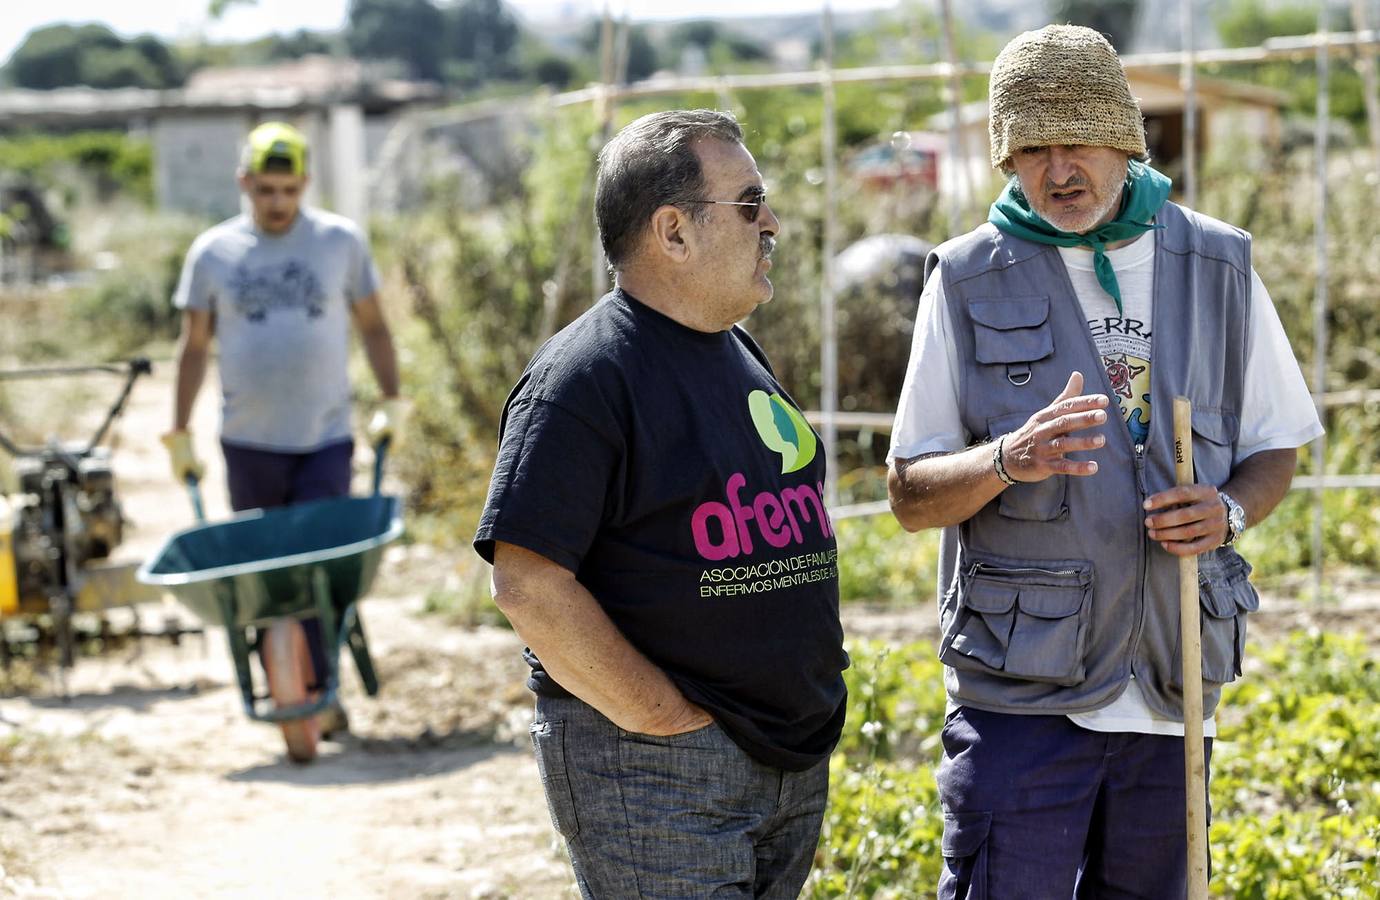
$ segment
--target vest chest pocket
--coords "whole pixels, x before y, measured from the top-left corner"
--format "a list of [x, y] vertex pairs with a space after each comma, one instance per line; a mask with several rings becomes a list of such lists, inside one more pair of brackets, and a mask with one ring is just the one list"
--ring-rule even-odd
[[956, 586], [958, 593], [952, 615], [947, 619], [940, 651], [940, 661], [955, 668], [1020, 680], [1076, 685], [1085, 679], [1084, 657], [1090, 624], [1093, 571], [1090, 563], [1082, 561], [1038, 561], [1027, 563], [970, 562]]
[[1047, 295], [1028, 296], [997, 299], [973, 299], [968, 302], [968, 312], [973, 324], [976, 362], [983, 365], [1005, 365], [1007, 381], [1020, 388], [1031, 380], [1031, 363], [1053, 355], [1054, 349], [1053, 335], [1048, 321], [1049, 299]]
[[1196, 480], [1200, 483], [1220, 486], [1228, 480], [1231, 472], [1233, 457], [1233, 449], [1239, 433], [1239, 419], [1233, 413], [1201, 407], [1195, 404], [1192, 410], [1193, 458]]

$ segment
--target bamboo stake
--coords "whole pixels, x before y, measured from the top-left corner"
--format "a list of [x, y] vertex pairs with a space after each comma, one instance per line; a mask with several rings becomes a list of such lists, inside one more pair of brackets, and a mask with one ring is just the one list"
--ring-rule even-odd
[[[819, 87], [827, 77], [836, 84], [879, 83], [894, 81], [948, 80], [956, 69], [946, 63], [840, 68], [826, 73], [822, 68], [801, 72], [783, 72], [667, 78], [611, 89], [615, 99], [623, 100], [729, 89], [735, 91], [791, 87]], [[1352, 55], [1358, 50], [1380, 47], [1380, 32], [1371, 31], [1359, 33], [1336, 33], [1270, 39], [1265, 46], [1198, 50], [1193, 53], [1196, 64], [1203, 67], [1233, 63], [1256, 63], [1274, 60], [1302, 60], [1321, 52], [1334, 55]], [[1122, 68], [1129, 73], [1183, 65], [1182, 51], [1169, 51], [1121, 56]], [[609, 87], [597, 85], [555, 95], [544, 101], [554, 107], [586, 103], [597, 99]], [[991, 69], [991, 62], [959, 63], [956, 68], [960, 76], [988, 76]]]
[[940, 0], [939, 5], [941, 15], [945, 57], [949, 69], [947, 84], [950, 119], [948, 136], [950, 164], [955, 171], [949, 185], [949, 217], [948, 234], [952, 236], [962, 234], [967, 230], [965, 223], [968, 208], [975, 198], [975, 191], [970, 183], [970, 170], [964, 132], [962, 82], [959, 72], [953, 22], [949, 0]]
[[[1180, 596], [1185, 770], [1188, 900], [1207, 900], [1207, 857], [1206, 769], [1203, 730], [1203, 700], [1201, 666], [1200, 606], [1197, 556], [1179, 557]], [[1173, 416], [1176, 484], [1183, 486], [1195, 483], [1192, 453], [1191, 404], [1187, 398], [1178, 395], [1173, 402]]]
[[[594, 112], [599, 131], [599, 146], [606, 144], [611, 137], [615, 103], [619, 95], [619, 86], [617, 82], [616, 39], [613, 15], [609, 0], [605, 0], [600, 32], [600, 83], [594, 87]], [[603, 252], [602, 241], [596, 231], [592, 238], [590, 283], [591, 295], [590, 304], [595, 302], [608, 290], [607, 261]]]
[[838, 444], [835, 418], [838, 408], [838, 365], [835, 258], [838, 241], [837, 210], [837, 107], [832, 75], [834, 64], [835, 34], [831, 3], [825, 0], [822, 9], [823, 42], [822, 79], [822, 158], [824, 181], [824, 225], [821, 250], [821, 403], [823, 417], [822, 435], [826, 460], [825, 503], [830, 508], [838, 505]]
[[[1356, 65], [1362, 76], [1369, 134], [1372, 151], [1374, 173], [1380, 179], [1380, 89], [1377, 85], [1376, 64], [1373, 49], [1364, 49], [1358, 48]], [[1353, 0], [1353, 28], [1361, 32], [1370, 31], [1368, 0]]]
[[[1327, 4], [1323, 3], [1319, 8], [1316, 58], [1317, 86], [1314, 145], [1316, 175], [1315, 240], [1314, 244], [1315, 262], [1313, 389], [1315, 400], [1326, 392], [1327, 376], [1329, 281], [1328, 258], [1328, 166], [1330, 107], [1330, 58], [1325, 49], [1328, 36]], [[1324, 588], [1324, 520], [1325, 516], [1324, 491], [1320, 486], [1313, 494], [1311, 545], [1312, 594], [1314, 602], [1321, 602]], [[1313, 473], [1320, 476], [1326, 473], [1326, 434], [1319, 436], [1312, 444]]]
[[1198, 110], [1196, 80], [1196, 67], [1194, 57], [1196, 46], [1195, 12], [1193, 0], [1181, 0], [1181, 7], [1183, 58], [1180, 78], [1181, 88], [1186, 96], [1183, 118], [1183, 184], [1185, 203], [1191, 208], [1197, 208], [1197, 170]]

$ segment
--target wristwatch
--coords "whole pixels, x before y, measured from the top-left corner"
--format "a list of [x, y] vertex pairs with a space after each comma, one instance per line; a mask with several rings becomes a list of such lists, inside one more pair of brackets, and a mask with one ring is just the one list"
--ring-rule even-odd
[[1246, 515], [1244, 509], [1229, 495], [1219, 489], [1218, 494], [1227, 512], [1227, 536], [1221, 546], [1230, 546], [1236, 542], [1246, 528]]

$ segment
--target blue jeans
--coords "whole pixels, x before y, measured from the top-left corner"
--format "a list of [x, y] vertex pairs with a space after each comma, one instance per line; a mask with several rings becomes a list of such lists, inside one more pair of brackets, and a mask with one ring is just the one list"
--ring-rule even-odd
[[[349, 496], [354, 441], [347, 439], [307, 453], [278, 452], [242, 447], [222, 441], [231, 506], [234, 511], [277, 507], [332, 497]], [[311, 615], [301, 621], [318, 681], [323, 683], [327, 666], [325, 641], [319, 620]]]
[[827, 800], [828, 759], [803, 772], [789, 772], [762, 764], [747, 755], [715, 724], [681, 735], [657, 737], [623, 731], [581, 700], [538, 697], [531, 734], [553, 824], [566, 841], [581, 896], [609, 900], [632, 898], [796, 898], [809, 873]]
[[[1065, 900], [1072, 898], [1167, 900], [1185, 897], [1186, 853], [1184, 742], [1180, 737], [1125, 733], [1100, 733], [1081, 728], [1062, 715], [1009, 715], [962, 707], [950, 714], [941, 732], [944, 751], [937, 778], [944, 814], [943, 853], [945, 858], [937, 895], [943, 900]], [[1210, 760], [1212, 741], [1205, 738], [1205, 760]]]

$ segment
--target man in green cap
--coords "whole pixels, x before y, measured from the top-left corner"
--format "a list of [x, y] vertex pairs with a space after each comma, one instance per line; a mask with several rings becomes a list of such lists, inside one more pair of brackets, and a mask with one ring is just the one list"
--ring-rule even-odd
[[[1170, 181], [1148, 165], [1141, 114], [1114, 50], [1099, 33], [1081, 26], [1051, 26], [1013, 38], [994, 62], [990, 83], [991, 162], [1010, 179], [984, 225], [931, 253], [888, 460], [890, 505], [906, 529], [941, 528], [940, 651], [949, 701], [938, 780], [945, 817], [940, 897], [1183, 897], [1186, 859], [1181, 659], [1178, 643], [1178, 556], [1200, 555], [1205, 734], [1214, 734], [1212, 716], [1223, 684], [1240, 675], [1247, 614], [1259, 605], [1246, 562], [1232, 546], [1244, 528], [1265, 518], [1289, 488], [1299, 447], [1321, 434], [1320, 423], [1268, 293], [1251, 266], [1249, 234], [1168, 201]], [[1178, 394], [1191, 399], [1196, 485], [1176, 487], [1170, 400]]]
[[[399, 382], [394, 346], [377, 295], [379, 279], [364, 235], [356, 224], [343, 217], [301, 204], [308, 181], [308, 143], [296, 127], [271, 121], [252, 130], [244, 147], [237, 177], [249, 211], [210, 228], [195, 240], [186, 258], [173, 301], [182, 312], [182, 332], [178, 352], [172, 429], [163, 436], [177, 481], [203, 474], [188, 425], [207, 367], [213, 337], [218, 339], [222, 405], [221, 441], [233, 510], [272, 507], [349, 493], [353, 447], [348, 359], [350, 322], [354, 323], [384, 399], [368, 423], [367, 436], [375, 446], [393, 434], [400, 413]], [[325, 655], [316, 621], [305, 620], [316, 673], [324, 673]], [[322, 720], [324, 732], [341, 723], [335, 715]]]

